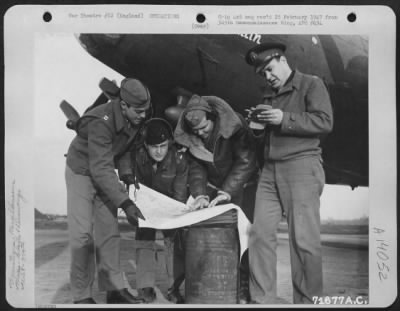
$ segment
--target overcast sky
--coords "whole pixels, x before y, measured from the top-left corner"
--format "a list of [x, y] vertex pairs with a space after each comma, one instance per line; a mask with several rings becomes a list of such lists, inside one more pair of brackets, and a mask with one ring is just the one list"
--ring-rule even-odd
[[[64, 155], [68, 148], [70, 142], [74, 136], [74, 132], [65, 127], [66, 120], [58, 105], [64, 99], [73, 105], [79, 113], [83, 112], [87, 106], [91, 105], [100, 93], [98, 85], [101, 78], [106, 77], [119, 83], [123, 77], [88, 54], [72, 34], [37, 34], [34, 51], [35, 79], [35, 93], [34, 97], [35, 113], [34, 117], [35, 147], [35, 192], [35, 207], [44, 213], [57, 214], [66, 214], [66, 194], [64, 177], [65, 161]], [[351, 219], [368, 216], [368, 188], [360, 187], [352, 191], [349, 186], [336, 186], [326, 185], [321, 200], [321, 219]]]

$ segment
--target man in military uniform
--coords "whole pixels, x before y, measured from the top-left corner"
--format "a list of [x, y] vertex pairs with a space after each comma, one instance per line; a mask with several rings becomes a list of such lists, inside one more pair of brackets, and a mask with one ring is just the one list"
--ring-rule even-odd
[[[187, 187], [188, 165], [185, 153], [178, 151], [172, 140], [172, 128], [166, 120], [159, 118], [154, 118], [147, 121], [143, 128], [143, 133], [144, 145], [132, 154], [134, 166], [134, 172], [138, 181], [148, 187], [181, 202], [186, 203], [187, 197]], [[138, 289], [139, 297], [149, 303], [154, 301], [156, 297], [154, 289], [156, 274], [156, 252], [153, 245], [156, 234], [156, 230], [151, 228], [137, 228], [136, 235], [136, 240], [141, 242], [137, 243], [136, 252], [136, 261], [137, 265], [136, 274], [136, 288]], [[176, 303], [183, 303], [184, 300], [179, 291], [179, 286], [182, 282], [184, 278], [184, 266], [183, 229], [173, 229], [169, 230], [163, 230], [164, 240], [166, 248], [166, 264], [168, 278], [172, 285], [168, 292], [167, 298]]]
[[90, 304], [95, 303], [92, 297], [92, 286], [94, 281], [95, 269], [97, 265], [99, 287], [100, 291], [107, 291], [107, 303], [138, 303], [143, 301], [131, 295], [125, 287], [122, 273], [120, 269], [120, 236], [118, 227], [117, 212], [119, 208], [123, 209], [132, 224], [137, 224], [137, 217], [143, 217], [136, 205], [131, 201], [125, 188], [118, 179], [114, 169], [118, 168], [120, 176], [132, 176], [129, 154], [125, 152], [134, 143], [141, 126], [151, 105], [149, 90], [140, 81], [126, 78], [121, 83], [119, 97], [88, 111], [79, 119], [76, 127], [77, 135], [71, 143], [67, 154], [65, 175], [67, 188], [67, 200], [68, 222], [70, 237], [71, 261], [70, 280], [74, 303], [83, 303]]
[[[231, 202], [243, 208], [243, 201], [244, 189], [247, 183], [257, 176], [258, 169], [254, 139], [252, 133], [243, 117], [232, 109], [230, 105], [220, 98], [215, 96], [203, 96], [193, 95], [190, 99], [178, 122], [174, 136], [176, 142], [188, 149], [189, 153], [189, 184], [190, 192], [195, 200], [193, 206], [195, 210], [207, 207], [212, 207], [219, 204]], [[245, 252], [240, 269], [240, 292], [239, 303], [246, 303], [248, 299], [248, 256]]]
[[290, 249], [294, 303], [313, 303], [312, 296], [322, 296], [322, 264], [320, 234], [320, 196], [324, 187], [325, 179], [321, 156], [320, 135], [329, 133], [333, 126], [333, 115], [328, 91], [320, 78], [302, 73], [291, 69], [284, 54], [286, 46], [276, 43], [264, 43], [249, 50], [246, 56], [247, 63], [255, 67], [255, 71], [265, 79], [270, 89], [263, 98], [262, 110], [251, 109], [250, 119], [266, 126], [260, 138], [264, 154], [264, 163], [257, 190], [253, 224], [249, 240], [250, 278], [250, 291], [252, 300], [256, 303], [277, 303], [277, 257], [276, 253], [277, 241], [277, 229], [283, 213], [287, 216]]

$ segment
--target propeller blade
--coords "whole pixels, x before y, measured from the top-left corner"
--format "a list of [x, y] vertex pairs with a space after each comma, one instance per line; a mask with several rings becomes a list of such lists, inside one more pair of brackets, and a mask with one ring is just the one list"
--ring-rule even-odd
[[60, 105], [60, 107], [67, 119], [72, 121], [75, 122], [80, 118], [80, 116], [79, 114], [72, 105], [67, 102], [68, 101], [63, 100]]
[[[99, 82], [99, 86], [102, 92], [97, 98], [94, 103], [85, 110], [85, 113], [90, 110], [100, 105], [105, 103], [109, 100], [119, 96], [119, 87], [112, 81], [106, 78], [104, 78]], [[76, 123], [80, 117], [79, 113], [75, 110], [73, 106], [66, 101], [64, 99], [59, 106], [68, 120], [66, 126], [71, 129], [75, 129]]]
[[119, 92], [120, 90], [118, 86], [112, 81], [106, 78], [104, 78], [99, 82], [99, 86], [100, 88], [107, 97], [108, 99], [112, 99], [119, 96]]

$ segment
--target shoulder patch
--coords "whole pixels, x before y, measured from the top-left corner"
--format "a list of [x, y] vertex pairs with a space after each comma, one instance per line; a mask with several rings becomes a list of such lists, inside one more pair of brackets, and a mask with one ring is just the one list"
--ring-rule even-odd
[[106, 121], [109, 119], [108, 115], [106, 115], [102, 118]]

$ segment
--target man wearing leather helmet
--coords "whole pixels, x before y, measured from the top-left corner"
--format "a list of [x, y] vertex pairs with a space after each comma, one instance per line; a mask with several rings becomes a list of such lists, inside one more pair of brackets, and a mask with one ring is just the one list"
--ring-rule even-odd
[[[246, 122], [242, 116], [234, 111], [228, 103], [219, 97], [193, 95], [181, 115], [174, 133], [175, 141], [188, 149], [189, 169], [189, 175], [188, 179], [190, 192], [194, 199], [193, 209], [210, 208], [217, 205], [231, 202], [241, 207], [245, 211], [244, 193], [250, 181], [256, 178], [258, 169], [254, 139], [253, 135]], [[242, 258], [239, 270], [240, 277], [239, 296], [239, 304], [246, 304], [249, 299], [248, 288], [249, 282], [248, 257], [246, 252]]]

